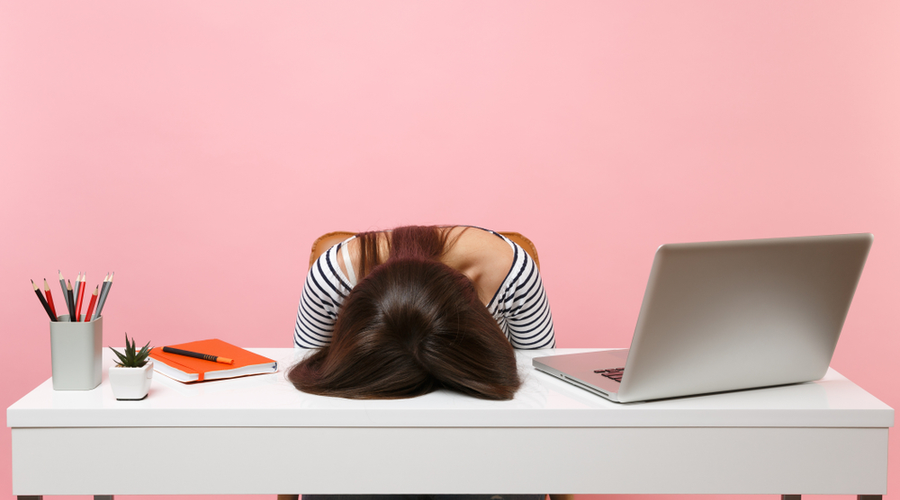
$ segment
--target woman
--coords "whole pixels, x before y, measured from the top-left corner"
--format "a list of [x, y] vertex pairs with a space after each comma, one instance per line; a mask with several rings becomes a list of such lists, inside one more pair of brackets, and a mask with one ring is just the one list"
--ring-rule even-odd
[[414, 397], [442, 387], [485, 399], [511, 399], [519, 385], [513, 349], [547, 348], [555, 345], [551, 313], [536, 265], [522, 248], [495, 232], [467, 226], [435, 227], [409, 226], [386, 232], [362, 232], [325, 252], [310, 269], [300, 301], [294, 335], [295, 347], [320, 349], [290, 369], [288, 377], [298, 389], [310, 393], [351, 398], [395, 398]]

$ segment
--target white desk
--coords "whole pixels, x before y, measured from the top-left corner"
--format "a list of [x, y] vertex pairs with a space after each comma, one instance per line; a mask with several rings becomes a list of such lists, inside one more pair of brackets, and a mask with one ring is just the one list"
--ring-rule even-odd
[[888, 429], [894, 424], [892, 409], [831, 369], [822, 381], [792, 386], [627, 405], [611, 403], [531, 369], [531, 357], [549, 352], [519, 352], [524, 384], [513, 401], [489, 402], [442, 391], [406, 401], [352, 401], [298, 393], [283, 377], [294, 356], [292, 349], [253, 349], [281, 362], [277, 374], [190, 385], [181, 384], [156, 373], [148, 399], [136, 402], [115, 401], [106, 378], [93, 392], [54, 392], [48, 380], [7, 409], [7, 423], [12, 429], [13, 493], [22, 497], [31, 495], [361, 493], [511, 493], [842, 494], [882, 495], [886, 492]]

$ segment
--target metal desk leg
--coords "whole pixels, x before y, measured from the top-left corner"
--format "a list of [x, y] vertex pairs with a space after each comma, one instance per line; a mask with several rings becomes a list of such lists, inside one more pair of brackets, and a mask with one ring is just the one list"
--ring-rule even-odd
[[[882, 500], [882, 495], [857, 495], [857, 500]], [[801, 495], [782, 495], [782, 500], [801, 500]]]
[[[34, 496], [24, 495], [18, 495], [16, 500], [43, 500], [43, 496], [41, 495]], [[94, 500], [114, 500], [114, 495], [94, 495]]]

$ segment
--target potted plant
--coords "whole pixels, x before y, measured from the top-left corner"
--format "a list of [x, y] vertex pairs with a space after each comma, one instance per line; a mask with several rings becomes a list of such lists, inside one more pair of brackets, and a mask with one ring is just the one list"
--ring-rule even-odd
[[117, 365], [109, 368], [109, 378], [113, 393], [117, 400], [139, 400], [145, 398], [148, 394], [153, 372], [153, 362], [149, 357], [151, 348], [149, 342], [138, 351], [134, 339], [129, 340], [126, 332], [126, 346], [124, 354], [110, 347], [117, 357]]

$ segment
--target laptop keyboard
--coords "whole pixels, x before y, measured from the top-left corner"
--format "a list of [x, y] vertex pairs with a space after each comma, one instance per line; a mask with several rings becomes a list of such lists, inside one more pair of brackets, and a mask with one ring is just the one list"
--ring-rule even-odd
[[612, 369], [594, 370], [594, 372], [617, 382], [621, 383], [622, 375], [625, 368], [614, 368]]

